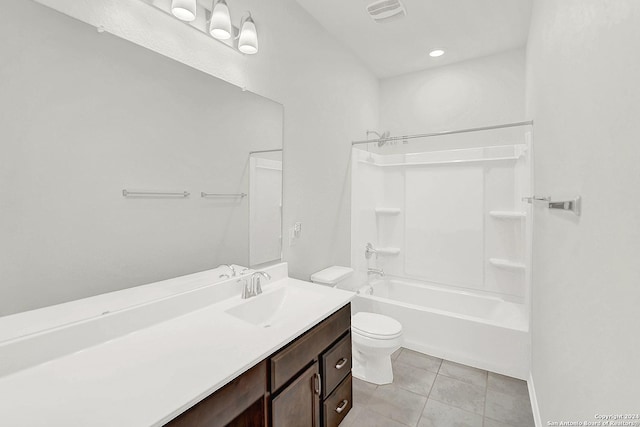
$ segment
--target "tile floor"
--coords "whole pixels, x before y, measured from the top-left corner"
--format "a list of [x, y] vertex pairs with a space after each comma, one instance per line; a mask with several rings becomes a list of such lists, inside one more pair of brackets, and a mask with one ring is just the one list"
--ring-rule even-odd
[[400, 349], [392, 356], [394, 373], [394, 384], [378, 386], [353, 378], [353, 408], [340, 425], [344, 427], [534, 427], [533, 419], [526, 382], [426, 355], [406, 349]]

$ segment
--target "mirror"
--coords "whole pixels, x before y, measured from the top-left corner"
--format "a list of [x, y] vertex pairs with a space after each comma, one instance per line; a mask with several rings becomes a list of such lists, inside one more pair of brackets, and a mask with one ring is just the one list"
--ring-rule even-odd
[[282, 258], [282, 173], [283, 169], [282, 150], [269, 150], [250, 153], [250, 188], [249, 192], [250, 204], [249, 234], [250, 240], [250, 266], [256, 267], [278, 261]]
[[[3, 65], [0, 69], [0, 196], [0, 316], [7, 315], [211, 269], [223, 263], [247, 265], [280, 260], [283, 116], [283, 105], [237, 87], [161, 55], [107, 33], [98, 33], [95, 28], [32, 2], [25, 2], [24, 14], [39, 23], [25, 27], [24, 21], [1, 16]], [[264, 180], [250, 182], [250, 174], [264, 174]], [[280, 162], [279, 171], [264, 168]], [[279, 149], [259, 156], [251, 152]], [[255, 207], [250, 221], [249, 206]]]

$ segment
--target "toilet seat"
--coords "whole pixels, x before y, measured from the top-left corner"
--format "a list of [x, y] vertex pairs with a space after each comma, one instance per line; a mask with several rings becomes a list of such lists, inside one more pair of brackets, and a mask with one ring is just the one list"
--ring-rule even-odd
[[387, 316], [374, 313], [364, 312], [359, 312], [352, 316], [352, 331], [355, 333], [369, 338], [381, 340], [392, 340], [397, 338], [402, 335], [402, 325], [396, 320]]

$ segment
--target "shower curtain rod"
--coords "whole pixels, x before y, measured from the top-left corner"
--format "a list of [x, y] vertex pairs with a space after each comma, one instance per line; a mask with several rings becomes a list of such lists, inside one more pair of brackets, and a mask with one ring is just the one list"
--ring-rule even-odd
[[481, 131], [505, 128], [529, 125], [533, 125], [533, 120], [525, 121], [489, 126], [457, 130], [445, 131], [423, 134], [409, 135], [368, 140], [354, 141], [353, 140], [352, 145], [364, 144], [371, 143], [393, 141], [420, 138], [448, 135]]
[[249, 155], [256, 154], [274, 152], [283, 151], [283, 149], [281, 148], [279, 149], [271, 149], [261, 150], [251, 151], [250, 150]]

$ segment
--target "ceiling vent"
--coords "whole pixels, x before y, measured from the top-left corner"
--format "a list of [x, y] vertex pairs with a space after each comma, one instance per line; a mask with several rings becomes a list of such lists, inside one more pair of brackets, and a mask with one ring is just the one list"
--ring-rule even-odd
[[367, 12], [374, 21], [378, 23], [386, 23], [406, 16], [406, 10], [403, 4], [398, 0], [379, 0], [372, 3], [367, 6]]

